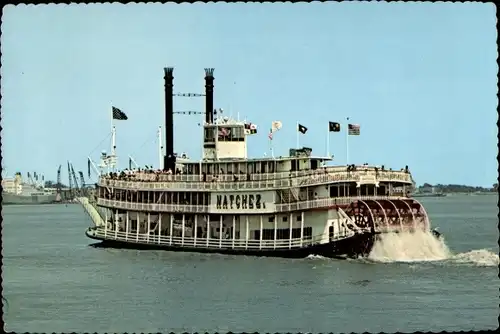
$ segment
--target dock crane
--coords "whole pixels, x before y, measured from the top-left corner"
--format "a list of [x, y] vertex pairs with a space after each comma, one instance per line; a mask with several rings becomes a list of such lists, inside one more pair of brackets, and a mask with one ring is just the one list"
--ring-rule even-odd
[[80, 194], [80, 190], [81, 190], [77, 180], [76, 174], [74, 170], [73, 166], [70, 162], [71, 172], [71, 176], [73, 180], [75, 191], [75, 195], [76, 195]]
[[74, 189], [73, 182], [71, 175], [71, 172], [70, 163], [68, 160], [67, 164], [68, 170], [69, 186], [69, 190], [71, 195], [73, 196]]
[[61, 171], [62, 165], [60, 165], [57, 171], [57, 176], [56, 193], [56, 201], [61, 201], [62, 184], [61, 175]]
[[78, 172], [80, 179], [80, 189], [83, 189], [85, 184], [84, 180], [84, 176], [82, 171], [78, 171]]
[[61, 172], [62, 165], [60, 165], [57, 171], [57, 182], [56, 187], [57, 193], [59, 193], [60, 195], [62, 187]]

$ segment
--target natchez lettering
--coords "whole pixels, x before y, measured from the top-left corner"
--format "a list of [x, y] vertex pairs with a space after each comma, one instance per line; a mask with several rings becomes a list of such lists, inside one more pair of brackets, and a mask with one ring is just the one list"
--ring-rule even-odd
[[261, 195], [257, 194], [258, 195], [249, 194], [251, 195], [217, 195], [217, 199], [216, 208], [219, 209], [235, 209], [233, 208], [240, 209], [261, 209], [261, 208], [265, 209], [265, 202], [261, 202]]

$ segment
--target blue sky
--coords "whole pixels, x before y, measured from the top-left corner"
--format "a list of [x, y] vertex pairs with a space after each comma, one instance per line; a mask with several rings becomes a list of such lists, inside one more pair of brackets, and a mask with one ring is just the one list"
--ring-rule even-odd
[[[157, 126], [164, 124], [163, 66], [174, 66], [174, 92], [204, 93], [204, 67], [215, 67], [215, 105], [234, 115], [238, 112], [259, 126], [259, 134], [249, 138], [249, 155], [256, 158], [269, 150], [267, 133], [273, 120], [281, 120], [284, 126], [274, 139], [275, 154], [283, 155], [296, 144], [296, 121], [310, 129], [299, 141], [320, 156], [326, 153], [327, 121], [345, 122], [346, 117], [361, 126], [361, 136], [349, 138], [349, 159], [351, 163], [381, 164], [397, 169], [408, 165], [418, 183], [454, 183], [489, 186], [497, 180], [497, 82], [495, 8], [493, 4], [465, 3], [349, 3], [284, 4], [126, 4], [16, 6], [4, 6], [2, 28], [2, 142], [3, 166], [11, 176], [16, 171], [36, 171], [55, 181], [58, 165], [63, 164], [63, 182], [66, 178], [66, 160], [86, 174], [86, 158], [90, 153], [96, 161], [102, 148], [109, 150], [111, 104], [120, 107], [130, 119], [117, 122], [117, 146], [121, 167], [127, 167], [129, 153], [141, 164], [158, 164], [156, 137]], [[201, 132], [197, 124], [201, 117], [175, 116], [175, 149], [200, 158]], [[330, 135], [330, 149], [337, 165], [346, 163], [346, 136], [343, 132]], [[204, 111], [204, 99], [175, 98], [174, 109]]]

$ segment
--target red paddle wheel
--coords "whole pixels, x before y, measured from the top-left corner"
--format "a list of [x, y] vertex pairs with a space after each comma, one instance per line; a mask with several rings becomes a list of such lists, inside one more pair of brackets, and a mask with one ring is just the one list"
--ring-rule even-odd
[[416, 199], [404, 198], [400, 199], [393, 199], [389, 200], [385, 199], [373, 200], [357, 200], [351, 203], [349, 207], [345, 210], [346, 214], [350, 217], [359, 228], [369, 228], [374, 232], [395, 232], [404, 231], [429, 230], [430, 226], [427, 214], [424, 208]]
[[368, 205], [364, 201], [358, 200], [351, 203], [349, 207], [346, 211], [346, 213], [354, 222], [357, 227], [364, 229], [368, 228], [373, 229], [375, 220], [373, 213]]

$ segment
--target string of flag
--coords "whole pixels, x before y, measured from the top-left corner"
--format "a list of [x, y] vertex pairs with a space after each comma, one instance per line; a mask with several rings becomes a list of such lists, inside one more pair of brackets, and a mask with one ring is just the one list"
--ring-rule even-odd
[[[272, 140], [274, 136], [274, 133], [282, 128], [282, 121], [273, 121], [270, 129], [268, 135], [268, 139]], [[360, 125], [358, 124], [349, 123], [347, 125], [348, 131], [348, 135], [360, 135]], [[341, 125], [339, 122], [335, 122], [329, 121], [328, 124], [328, 132], [341, 132]], [[299, 122], [297, 125], [297, 131], [302, 134], [306, 134], [309, 128]], [[246, 125], [244, 129], [247, 129]]]
[[201, 97], [205, 96], [205, 94], [193, 93], [176, 93], [172, 94], [173, 96], [186, 97]]
[[[347, 123], [348, 131], [348, 135], [360, 135], [360, 126], [359, 124], [355, 124], [349, 123], [348, 125]], [[335, 122], [329, 121], [328, 124], [328, 131], [331, 132], [340, 132], [341, 130], [341, 125], [339, 122]], [[305, 134], [308, 130], [308, 129], [305, 125], [298, 123], [297, 131], [300, 133]], [[273, 132], [275, 131], [271, 131], [271, 133]]]
[[177, 114], [190, 115], [194, 114], [192, 115], [198, 115], [205, 114], [205, 112], [193, 111], [177, 111], [172, 113]]

